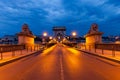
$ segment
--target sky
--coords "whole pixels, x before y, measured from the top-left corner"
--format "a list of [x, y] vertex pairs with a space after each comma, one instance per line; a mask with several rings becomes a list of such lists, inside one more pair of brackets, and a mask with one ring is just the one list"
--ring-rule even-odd
[[76, 31], [78, 35], [82, 36], [86, 34], [90, 28], [91, 24], [93, 23], [97, 23], [99, 27], [99, 31], [104, 32], [104, 35], [120, 35], [120, 0], [0, 0], [0, 36], [2, 36], [8, 34], [14, 34], [20, 32], [23, 24], [26, 23], [30, 26], [29, 27], [34, 34], [39, 35], [43, 33], [44, 32], [48, 32], [49, 35], [52, 35], [52, 27], [57, 26], [66, 26], [67, 29], [66, 34], [70, 35], [72, 33], [70, 32]]

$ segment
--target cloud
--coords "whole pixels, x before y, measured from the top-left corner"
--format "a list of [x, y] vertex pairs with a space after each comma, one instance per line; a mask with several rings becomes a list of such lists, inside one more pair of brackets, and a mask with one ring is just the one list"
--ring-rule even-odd
[[109, 0], [80, 0], [81, 3], [85, 5], [96, 6], [100, 6], [104, 4], [104, 3], [108, 1]]
[[[6, 30], [9, 28], [13, 27], [17, 28], [19, 25], [19, 28], [20, 30], [20, 26], [24, 23], [28, 23], [34, 32], [39, 31], [37, 32], [42, 32], [43, 28], [44, 30], [47, 29], [48, 31], [52, 31], [50, 29], [55, 25], [64, 25], [68, 27], [66, 28], [71, 28], [68, 30], [73, 30], [74, 28], [79, 30], [84, 28], [83, 33], [87, 31], [84, 30], [88, 29], [91, 23], [95, 22], [101, 25], [103, 24], [104, 25], [118, 28], [117, 25], [119, 26], [120, 25], [119, 21], [120, 13], [120, 1], [118, 0], [68, 0], [70, 1], [64, 0], [25, 0], [13, 0], [9, 1], [5, 0], [1, 0], [0, 3], [0, 25], [0, 30]], [[114, 20], [113, 22], [111, 21]], [[111, 30], [112, 32], [112, 27]], [[115, 27], [114, 25], [115, 23]], [[107, 23], [109, 24], [106, 24]], [[106, 31], [107, 33], [107, 30]]]

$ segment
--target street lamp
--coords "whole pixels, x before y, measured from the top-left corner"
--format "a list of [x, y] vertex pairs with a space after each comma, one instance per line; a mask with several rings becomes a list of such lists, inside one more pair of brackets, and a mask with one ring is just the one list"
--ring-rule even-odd
[[46, 31], [45, 33], [44, 31], [43, 36], [46, 37], [47, 35]]
[[49, 39], [52, 40], [53, 38], [54, 37], [50, 36]]
[[76, 36], [78, 34], [76, 32], [72, 32], [72, 36]]
[[47, 38], [47, 34], [48, 36], [47, 32], [44, 32], [43, 35], [42, 42], [45, 48], [47, 47], [47, 40], [46, 42]]
[[43, 37], [42, 40], [44, 44], [46, 41], [47, 36], [47, 32], [45, 32], [43, 33]]
[[76, 32], [72, 32], [73, 44], [72, 46], [75, 46], [74, 42], [75, 44], [76, 42], [76, 37], [77, 33]]

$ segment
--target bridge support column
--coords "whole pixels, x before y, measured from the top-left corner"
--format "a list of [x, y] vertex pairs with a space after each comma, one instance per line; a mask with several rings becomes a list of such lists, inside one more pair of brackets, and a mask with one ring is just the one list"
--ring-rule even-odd
[[25, 23], [22, 27], [22, 32], [18, 33], [18, 44], [22, 44], [26, 46], [27, 47], [34, 47], [34, 39], [35, 37], [29, 29], [28, 25], [26, 24]]
[[94, 49], [95, 48], [95, 44], [100, 43], [102, 43], [102, 35], [103, 33], [98, 31], [98, 27], [97, 24], [93, 23], [95, 24], [92, 24], [91, 28], [87, 34], [85, 35], [86, 41], [86, 48], [89, 49], [89, 48]]

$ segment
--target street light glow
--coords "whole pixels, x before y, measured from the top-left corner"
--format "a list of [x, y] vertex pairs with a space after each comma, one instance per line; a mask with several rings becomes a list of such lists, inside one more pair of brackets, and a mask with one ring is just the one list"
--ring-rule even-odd
[[76, 32], [72, 32], [72, 35], [75, 36], [77, 35]]
[[47, 36], [47, 33], [45, 32], [44, 31], [43, 36]]
[[53, 37], [51, 36], [49, 37], [50, 41]]

